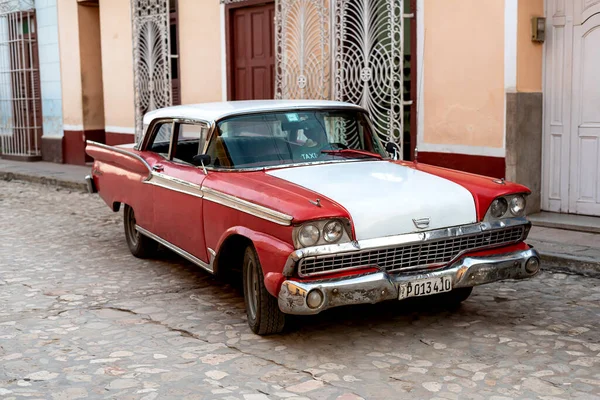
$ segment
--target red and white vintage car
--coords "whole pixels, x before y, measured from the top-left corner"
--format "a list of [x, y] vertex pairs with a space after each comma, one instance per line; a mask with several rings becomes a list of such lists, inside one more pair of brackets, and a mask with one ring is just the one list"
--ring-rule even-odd
[[86, 177], [91, 192], [97, 191], [114, 212], [124, 205], [125, 236], [131, 252], [138, 257], [151, 257], [159, 243], [215, 275], [241, 268], [248, 323], [258, 335], [279, 332], [284, 328], [285, 314], [315, 314], [332, 307], [436, 294], [443, 303], [459, 303], [469, 296], [474, 286], [506, 279], [530, 278], [539, 271], [539, 254], [524, 242], [531, 226], [524, 214], [528, 188], [517, 184], [419, 163], [396, 160], [398, 148], [393, 143], [383, 144], [374, 133], [373, 123], [363, 108], [346, 103], [323, 101], [246, 101], [170, 107], [150, 112], [144, 117], [143, 139], [137, 144], [110, 146], [88, 141], [86, 152], [95, 159], [91, 176]]

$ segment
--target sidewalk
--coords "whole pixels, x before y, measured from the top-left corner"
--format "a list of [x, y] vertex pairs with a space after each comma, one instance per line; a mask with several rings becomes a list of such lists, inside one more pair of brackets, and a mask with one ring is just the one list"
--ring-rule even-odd
[[43, 162], [23, 162], [0, 159], [0, 180], [19, 180], [51, 185], [82, 191], [87, 191], [87, 187], [84, 180], [85, 176], [91, 173], [91, 166], [81, 166]]
[[[542, 264], [544, 268], [563, 272], [567, 272], [600, 278], [600, 233], [590, 233], [536, 226], [535, 221], [527, 242], [538, 250], [542, 256]], [[7, 180], [19, 180], [52, 185], [86, 192], [87, 188], [83, 178], [90, 173], [90, 166], [78, 166], [41, 162], [25, 162], [11, 161], [0, 159], [0, 179]]]

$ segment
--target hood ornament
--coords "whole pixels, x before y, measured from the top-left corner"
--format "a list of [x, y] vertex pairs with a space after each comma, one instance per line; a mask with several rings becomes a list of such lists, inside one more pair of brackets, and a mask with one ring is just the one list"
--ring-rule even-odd
[[429, 227], [430, 222], [430, 218], [428, 217], [424, 217], [426, 218], [416, 219], [412, 219], [413, 222], [416, 228], [420, 229], [424, 229]]

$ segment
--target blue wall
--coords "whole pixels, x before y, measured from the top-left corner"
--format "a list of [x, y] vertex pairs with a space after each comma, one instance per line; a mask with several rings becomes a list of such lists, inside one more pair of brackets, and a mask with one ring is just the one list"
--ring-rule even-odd
[[58, 31], [58, 27], [57, 0], [36, 0], [35, 4], [37, 20], [37, 34], [42, 98], [43, 130], [44, 136], [63, 136], [62, 97], [59, 48]]

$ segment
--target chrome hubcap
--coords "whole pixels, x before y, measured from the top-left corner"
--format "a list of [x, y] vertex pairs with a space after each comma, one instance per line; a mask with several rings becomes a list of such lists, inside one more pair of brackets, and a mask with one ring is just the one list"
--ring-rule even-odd
[[258, 305], [258, 294], [259, 290], [258, 277], [258, 272], [255, 264], [253, 260], [248, 260], [246, 267], [247, 271], [246, 276], [245, 289], [247, 294], [248, 306], [248, 312], [251, 319], [255, 319], [257, 311]]

